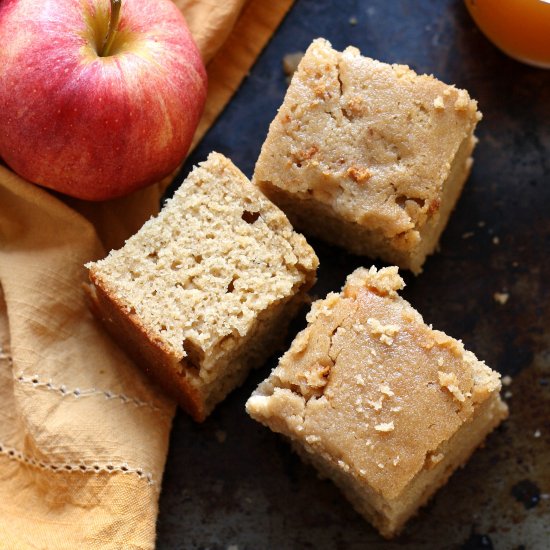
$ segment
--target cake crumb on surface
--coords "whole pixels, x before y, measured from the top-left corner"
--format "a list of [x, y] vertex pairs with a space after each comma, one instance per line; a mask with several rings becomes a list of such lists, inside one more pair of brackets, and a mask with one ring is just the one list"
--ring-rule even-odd
[[438, 374], [439, 381], [441, 386], [447, 389], [453, 396], [456, 399], [460, 402], [464, 402], [466, 398], [463, 393], [460, 389], [458, 383], [458, 378], [454, 372], [450, 373], [439, 371]]
[[468, 109], [471, 101], [468, 94], [465, 90], [458, 90], [458, 96], [455, 102], [455, 110], [460, 111], [464, 111]]
[[382, 409], [383, 399], [384, 401], [384, 396], [382, 395], [375, 401], [367, 399], [367, 403], [375, 410], [378, 411]]
[[368, 181], [371, 176], [371, 172], [365, 167], [351, 166], [347, 171], [347, 173], [353, 181], [359, 184], [362, 184]]
[[387, 345], [392, 345], [394, 336], [400, 331], [400, 326], [395, 324], [383, 325], [378, 319], [372, 318], [367, 318], [367, 325], [371, 328], [371, 333], [379, 338], [379, 340]]
[[435, 465], [436, 464], [442, 461], [444, 457], [444, 454], [442, 453], [435, 453], [437, 454], [432, 454], [430, 455], [430, 459], [431, 463]]
[[509, 375], [506, 375], [501, 378], [501, 382], [503, 386], [510, 386], [513, 380]]
[[445, 108], [445, 104], [443, 98], [440, 96], [438, 96], [434, 99], [433, 104], [433, 105], [436, 109], [441, 110]]
[[375, 425], [375, 430], [379, 432], [390, 432], [394, 430], [395, 429], [393, 420], [389, 422], [383, 423], [382, 423]]
[[338, 460], [337, 463], [339, 467], [343, 470], [347, 472], [351, 469], [350, 468], [348, 464], [341, 460]]
[[502, 305], [504, 305], [508, 302], [510, 294], [506, 292], [495, 292], [493, 295], [493, 300]]
[[356, 297], [358, 288], [368, 288], [376, 290], [382, 295], [397, 296], [397, 291], [403, 289], [405, 285], [404, 281], [398, 273], [398, 268], [394, 266], [379, 269], [378, 271], [373, 265], [370, 269], [360, 268], [354, 271], [347, 279], [343, 291], [344, 296], [349, 297]]

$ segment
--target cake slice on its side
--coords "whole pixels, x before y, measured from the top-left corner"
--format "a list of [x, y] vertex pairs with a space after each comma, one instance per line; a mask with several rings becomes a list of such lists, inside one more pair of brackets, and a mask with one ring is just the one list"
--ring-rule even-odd
[[507, 408], [500, 398], [500, 377], [457, 341], [425, 324], [421, 315], [396, 293], [404, 285], [395, 267], [378, 270], [359, 269], [350, 276], [341, 294], [332, 293], [313, 304], [306, 329], [300, 333], [267, 380], [262, 383], [246, 403], [247, 411], [253, 418], [289, 438], [300, 455], [339, 486], [357, 510], [386, 537], [393, 537], [459, 466], [463, 465], [474, 450], [507, 415]]
[[445, 84], [431, 76], [419, 75], [404, 65], [390, 65], [362, 56], [357, 48], [349, 47], [343, 52], [335, 51], [326, 40], [316, 39], [308, 49], [292, 79], [283, 103], [271, 125], [256, 166], [253, 180], [288, 215], [295, 228], [345, 248], [353, 253], [375, 257], [419, 273], [427, 255], [433, 253], [470, 170], [475, 127], [481, 116], [467, 92]]
[[297, 311], [314, 281], [318, 259], [302, 235], [295, 233], [284, 214], [275, 206], [227, 159], [213, 152], [205, 162], [195, 168], [156, 218], [150, 220], [118, 250], [111, 252], [104, 260], [88, 264], [93, 308], [116, 339], [196, 420], [202, 421], [228, 393], [243, 381], [251, 367], [258, 366], [281, 345], [288, 322]]

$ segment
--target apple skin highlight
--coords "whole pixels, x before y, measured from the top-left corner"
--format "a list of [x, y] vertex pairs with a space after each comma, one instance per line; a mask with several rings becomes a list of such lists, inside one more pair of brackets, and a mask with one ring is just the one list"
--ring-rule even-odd
[[161, 179], [177, 167], [187, 152], [204, 107], [207, 84], [206, 72], [198, 50], [180, 12], [170, 0], [123, 0], [118, 31], [108, 57], [98, 55], [108, 27], [110, 8], [109, 0], [5, 0], [0, 3], [0, 118], [2, 125], [0, 136], [0, 157], [17, 173], [32, 182], [81, 199], [102, 200], [122, 196]]

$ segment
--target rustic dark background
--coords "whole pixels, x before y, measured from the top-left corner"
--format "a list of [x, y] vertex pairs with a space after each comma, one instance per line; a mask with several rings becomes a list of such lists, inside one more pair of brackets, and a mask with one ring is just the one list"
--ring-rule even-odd
[[[469, 90], [483, 113], [473, 172], [442, 239], [440, 252], [428, 260], [423, 274], [417, 278], [407, 274], [404, 296], [423, 314], [427, 322], [457, 338], [495, 369], [511, 376], [514, 382], [503, 390], [511, 409], [510, 419], [494, 433], [463, 470], [459, 471], [395, 542], [385, 542], [353, 510], [330, 482], [321, 480], [293, 454], [282, 439], [248, 418], [244, 410], [245, 400], [275, 364], [275, 358], [251, 376], [245, 386], [233, 393], [204, 424], [198, 425], [179, 412], [175, 421], [161, 497], [158, 530], [158, 549], [385, 549], [450, 549], [455, 548], [550, 549], [550, 263], [550, 72], [524, 66], [504, 56], [478, 32], [460, 0], [390, 1], [298, 0], [232, 101], [185, 166], [178, 181], [213, 149], [226, 154], [250, 177], [269, 125], [287, 89], [281, 61], [285, 54], [306, 49], [313, 38], [323, 35], [338, 49], [355, 44], [364, 54], [388, 62], [399, 62]], [[358, 266], [372, 263], [311, 239], [320, 259], [319, 282], [312, 292], [319, 296], [341, 287], [347, 274]], [[506, 305], [495, 301], [494, 292], [510, 294]], [[294, 325], [291, 338], [303, 323], [303, 314]]]

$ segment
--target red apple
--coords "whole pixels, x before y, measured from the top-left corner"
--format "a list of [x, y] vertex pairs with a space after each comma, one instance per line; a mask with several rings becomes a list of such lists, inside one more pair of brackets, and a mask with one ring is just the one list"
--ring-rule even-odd
[[198, 50], [181, 13], [170, 0], [123, 0], [121, 8], [119, 0], [41, 0], [0, 0], [0, 156], [16, 172], [30, 181], [78, 198], [100, 200], [121, 196], [159, 180], [177, 167], [187, 152], [204, 106], [206, 95], [206, 72]]

